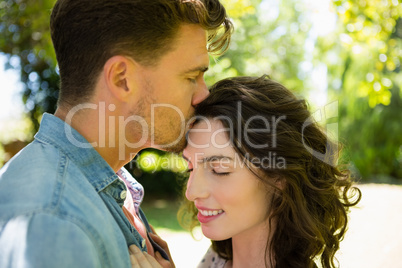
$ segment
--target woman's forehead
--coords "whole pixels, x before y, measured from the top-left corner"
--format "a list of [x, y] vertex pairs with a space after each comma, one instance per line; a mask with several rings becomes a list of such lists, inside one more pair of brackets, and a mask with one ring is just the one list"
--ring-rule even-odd
[[204, 120], [197, 123], [190, 129], [187, 138], [187, 147], [193, 147], [197, 149], [201, 149], [210, 147], [219, 149], [232, 148], [232, 145], [228, 137], [229, 129], [225, 128], [222, 123], [218, 120], [211, 119], [209, 120]]

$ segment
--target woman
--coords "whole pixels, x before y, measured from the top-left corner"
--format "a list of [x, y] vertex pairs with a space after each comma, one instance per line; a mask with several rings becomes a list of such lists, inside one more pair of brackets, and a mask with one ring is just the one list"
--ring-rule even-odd
[[188, 134], [188, 144], [183, 153], [189, 164], [190, 177], [187, 183], [186, 196], [190, 202], [181, 208], [178, 216], [182, 223], [191, 229], [199, 223], [205, 236], [212, 240], [212, 245], [198, 267], [304, 267], [317, 267], [316, 262], [320, 262], [323, 267], [335, 267], [335, 254], [345, 233], [348, 221], [347, 214], [349, 207], [356, 205], [361, 197], [360, 189], [354, 188], [347, 170], [342, 170], [337, 164], [338, 153], [336, 144], [330, 142], [326, 134], [312, 118], [305, 101], [298, 98], [282, 85], [264, 76], [260, 78], [245, 77], [231, 78], [220, 81], [211, 88], [209, 97], [196, 107], [197, 118], [192, 129]]

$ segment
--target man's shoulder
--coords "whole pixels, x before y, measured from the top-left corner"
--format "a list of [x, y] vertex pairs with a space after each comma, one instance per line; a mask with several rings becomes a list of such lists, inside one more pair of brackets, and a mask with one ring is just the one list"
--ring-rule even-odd
[[[28, 266], [41, 267], [114, 267], [128, 267], [127, 257], [124, 250], [126, 249], [124, 238], [116, 239], [117, 233], [115, 230], [114, 236], [110, 235], [110, 230], [106, 230], [76, 219], [70, 215], [57, 215], [45, 211], [32, 214], [20, 215], [12, 218], [7, 221], [0, 220], [0, 228], [2, 231], [0, 234], [0, 267], [24, 267]], [[103, 234], [109, 232], [109, 236]], [[100, 227], [103, 227], [100, 222]]]
[[49, 144], [34, 141], [25, 148], [0, 170], [0, 219], [8, 219], [21, 215], [48, 212], [57, 215], [64, 215], [84, 221], [95, 222], [102, 221], [108, 212], [107, 208], [95, 188], [89, 181], [81, 167], [60, 150]]
[[[21, 241], [29, 240], [30, 245], [29, 254], [41, 254], [34, 249], [40, 246], [41, 250], [53, 246], [61, 251], [67, 250], [72, 254], [77, 254], [77, 258], [86, 258], [88, 254], [96, 254], [89, 258], [99, 258], [103, 264], [111, 261], [122, 264], [117, 266], [125, 267], [124, 251], [126, 243], [120, 229], [99, 195], [78, 166], [60, 150], [48, 144], [34, 141], [11, 160], [0, 170], [0, 231], [0, 247], [8, 238], [16, 241], [16, 232], [21, 234]], [[1, 255], [6, 253], [0, 249], [0, 267], [2, 267]], [[75, 241], [66, 245], [63, 240]], [[55, 237], [64, 238], [59, 241], [51, 239]], [[82, 245], [82, 250], [78, 247], [72, 248], [76, 244]], [[40, 255], [39, 259], [47, 257]], [[18, 250], [18, 246], [12, 249]], [[11, 244], [6, 246], [11, 248]]]
[[81, 187], [75, 186], [74, 180], [81, 180], [85, 178], [69, 159], [59, 150], [53, 146], [36, 141], [34, 141], [23, 149], [4, 166], [0, 171], [0, 198], [2, 218], [12, 217], [19, 214], [32, 213], [51, 210], [56, 211], [65, 199], [75, 200], [77, 197], [75, 191], [65, 191], [65, 188], [75, 187], [80, 191]]
[[[53, 146], [34, 141], [23, 149], [1, 168], [0, 173], [0, 191], [9, 191], [13, 189], [20, 191], [24, 195], [28, 194], [34, 190], [32, 187], [40, 187], [40, 185], [46, 184], [49, 188], [52, 181], [56, 181], [58, 174], [63, 172], [63, 167], [61, 166], [63, 158], [63, 154]], [[23, 187], [25, 186], [30, 186], [27, 188]]]
[[[30, 241], [31, 245], [28, 254], [34, 254], [36, 246], [46, 239], [47, 245], [41, 245], [40, 249], [58, 245], [64, 245], [60, 251], [68, 250], [77, 255], [76, 259], [86, 258], [88, 254], [96, 254], [92, 257], [100, 258], [101, 263], [114, 263], [119, 267], [125, 267], [127, 263], [126, 242], [120, 229], [93, 185], [89, 182], [85, 170], [86, 166], [76, 159], [74, 154], [67, 155], [63, 149], [56, 144], [37, 139], [19, 153], [0, 170], [0, 231], [0, 245], [9, 238], [14, 240], [16, 230], [22, 234], [21, 241], [26, 241], [26, 239], [36, 237]], [[66, 247], [62, 240], [58, 241], [51, 239], [55, 237], [64, 237], [63, 239], [72, 241], [77, 238], [76, 244], [83, 244], [83, 249]], [[0, 249], [0, 268], [2, 254]], [[71, 242], [68, 246], [75, 246]], [[20, 249], [16, 245], [15, 250]], [[80, 256], [79, 252], [84, 252]]]
[[4, 167], [0, 171], [0, 184], [3, 178], [9, 176], [20, 177], [20, 180], [29, 179], [36, 176], [40, 177], [44, 173], [54, 172], [56, 171], [53, 167], [58, 163], [61, 153], [58, 149], [51, 145], [42, 143], [35, 140], [29, 144], [25, 147], [6, 163]]
[[[5, 222], [0, 222], [1, 226], [3, 230], [0, 234], [0, 267], [24, 267], [31, 266], [41, 267], [45, 264], [46, 267], [71, 267], [80, 265], [79, 260], [91, 267], [100, 267], [96, 250], [97, 244], [80, 226], [73, 222], [56, 216], [50, 213], [41, 212], [29, 215], [20, 215], [12, 218]], [[19, 258], [13, 258], [13, 256], [19, 256]], [[71, 265], [66, 266], [66, 262]]]

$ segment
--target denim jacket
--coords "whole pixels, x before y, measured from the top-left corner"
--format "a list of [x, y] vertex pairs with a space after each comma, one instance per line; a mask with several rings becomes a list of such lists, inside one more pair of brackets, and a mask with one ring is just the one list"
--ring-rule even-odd
[[[127, 189], [125, 184], [118, 177], [112, 169], [89, 143], [76, 131], [57, 117], [44, 113], [39, 131], [35, 136], [35, 140], [20, 152], [0, 170], [0, 267], [110, 267], [132, 267], [129, 260], [128, 245], [135, 244], [144, 251], [146, 250], [145, 241], [127, 219], [121, 209]], [[150, 231], [148, 223], [141, 209], [139, 213], [146, 227]], [[126, 176], [134, 180], [126, 170], [122, 169]]]

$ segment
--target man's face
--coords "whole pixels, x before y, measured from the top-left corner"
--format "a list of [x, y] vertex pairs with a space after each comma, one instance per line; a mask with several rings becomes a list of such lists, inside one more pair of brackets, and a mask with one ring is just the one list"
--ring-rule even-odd
[[201, 26], [188, 24], [181, 27], [173, 45], [173, 49], [163, 56], [156, 67], [141, 67], [140, 80], [140, 89], [143, 97], [141, 101], [135, 105], [142, 107], [134, 107], [137, 114], [145, 118], [149, 128], [147, 146], [153, 147], [175, 152], [179, 152], [185, 147], [185, 135], [187, 122], [193, 115], [195, 106], [207, 97], [209, 93], [204, 80], [204, 73], [208, 68], [209, 64], [209, 60], [207, 48], [207, 35], [205, 30]]

